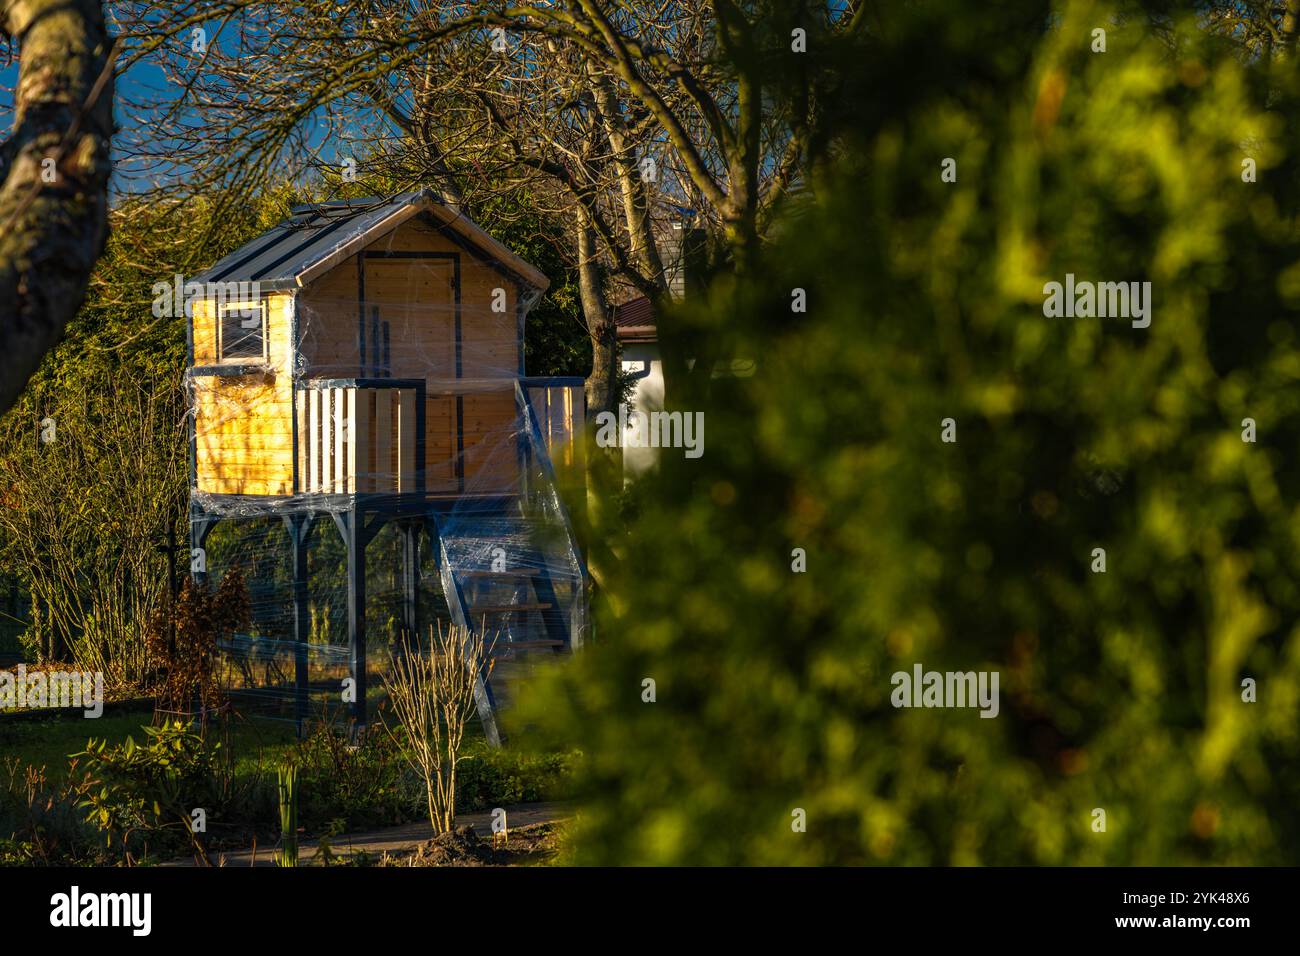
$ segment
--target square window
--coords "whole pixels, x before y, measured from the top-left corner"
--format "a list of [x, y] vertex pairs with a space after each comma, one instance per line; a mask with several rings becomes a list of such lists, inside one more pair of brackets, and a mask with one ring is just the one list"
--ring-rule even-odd
[[265, 324], [266, 310], [264, 302], [236, 302], [219, 305], [220, 360], [245, 359], [265, 360]]

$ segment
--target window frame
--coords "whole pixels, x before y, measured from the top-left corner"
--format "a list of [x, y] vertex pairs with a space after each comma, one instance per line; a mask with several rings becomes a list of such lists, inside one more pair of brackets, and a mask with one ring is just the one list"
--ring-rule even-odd
[[[223, 302], [213, 299], [216, 331], [217, 364], [230, 365], [268, 362], [269, 337], [268, 332], [270, 304], [270, 298], [265, 295], [256, 299], [245, 299]], [[259, 354], [229, 355], [224, 337], [224, 319], [229, 312], [254, 307], [260, 309], [261, 319], [259, 332], [260, 336], [261, 349]], [[250, 327], [246, 330], [251, 333], [254, 327]]]

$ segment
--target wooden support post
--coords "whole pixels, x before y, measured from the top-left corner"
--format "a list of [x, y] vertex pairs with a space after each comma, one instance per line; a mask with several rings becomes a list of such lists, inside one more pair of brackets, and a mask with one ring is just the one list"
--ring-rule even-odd
[[205, 584], [207, 580], [206, 563], [206, 555], [203, 565], [204, 571], [194, 571], [194, 551], [198, 549], [205, 549], [208, 536], [213, 528], [220, 519], [214, 515], [192, 513], [190, 521], [190, 536], [191, 572], [192, 580], [195, 585]]
[[310, 389], [309, 394], [309, 415], [308, 442], [309, 456], [308, 493], [320, 493], [323, 489], [323, 450], [322, 436], [323, 420], [321, 412], [324, 393], [321, 389]]
[[308, 406], [311, 392], [299, 390], [295, 385], [296, 445], [293, 452], [296, 457], [296, 484], [292, 490], [294, 494], [310, 489], [309, 481], [311, 440], [309, 431], [310, 421]]
[[349, 675], [353, 681], [354, 701], [350, 710], [358, 728], [364, 728], [367, 719], [366, 704], [367, 687], [365, 613], [366, 596], [365, 551], [360, 534], [364, 514], [355, 508], [349, 512], [335, 515], [336, 522], [341, 521], [340, 530], [343, 535], [347, 559], [347, 606], [349, 641]]
[[308, 714], [308, 693], [309, 671], [308, 651], [310, 622], [308, 598], [309, 557], [308, 550], [310, 533], [315, 521], [315, 515], [309, 512], [283, 515], [283, 519], [290, 538], [293, 581], [293, 616], [295, 668], [295, 717], [298, 737], [303, 738]]
[[427, 477], [426, 473], [427, 459], [427, 405], [425, 385], [422, 383], [416, 386], [414, 397], [415, 414], [415, 492], [422, 494], [427, 490]]
[[419, 535], [422, 522], [418, 519], [404, 522], [401, 528], [403, 547], [403, 625], [407, 635], [406, 640], [412, 643], [418, 642], [418, 594], [420, 578], [419, 553]]
[[397, 491], [395, 471], [392, 461], [392, 396], [390, 391], [386, 389], [376, 393], [376, 412], [375, 443], [377, 491]]
[[398, 409], [398, 482], [397, 491], [403, 494], [415, 492], [416, 441], [416, 424], [415, 391], [411, 389], [396, 389]]
[[349, 675], [352, 679], [355, 696], [351, 710], [357, 733], [364, 731], [367, 721], [367, 647], [365, 613], [366, 598], [365, 553], [367, 546], [387, 520], [383, 515], [376, 516], [367, 526], [363, 509], [354, 505], [349, 511], [333, 512], [332, 516], [344, 541], [347, 557], [347, 598], [349, 642]]
[[331, 418], [331, 425], [333, 432], [333, 476], [330, 491], [335, 494], [347, 493], [348, 488], [346, 470], [347, 463], [346, 450], [346, 398], [348, 390], [337, 388], [331, 390], [333, 394], [333, 404]]

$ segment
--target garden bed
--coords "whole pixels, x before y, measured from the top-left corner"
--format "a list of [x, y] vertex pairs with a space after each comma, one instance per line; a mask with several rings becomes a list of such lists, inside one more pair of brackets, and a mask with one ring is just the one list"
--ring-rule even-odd
[[[296, 739], [293, 723], [232, 717], [209, 725], [205, 735], [151, 729], [152, 710], [135, 710], [90, 721], [64, 715], [0, 725], [0, 863], [139, 865], [199, 853], [190, 840], [188, 821], [193, 807], [204, 810], [206, 827], [201, 842], [210, 858], [249, 847], [272, 847], [279, 839], [276, 768], [290, 762], [298, 767], [298, 826], [304, 842], [320, 837], [341, 846], [345, 833], [363, 833], [394, 826], [427, 826], [424, 787], [409, 767], [400, 744], [380, 728], [373, 728], [359, 746], [334, 728], [319, 725], [305, 741]], [[572, 755], [495, 750], [477, 739], [465, 745], [458, 770], [457, 808], [461, 813], [566, 798]], [[175, 768], [183, 768], [182, 794], [158, 789]], [[85, 755], [91, 736], [104, 745]], [[431, 834], [413, 833], [412, 845]], [[91, 803], [98, 818], [87, 821]]]

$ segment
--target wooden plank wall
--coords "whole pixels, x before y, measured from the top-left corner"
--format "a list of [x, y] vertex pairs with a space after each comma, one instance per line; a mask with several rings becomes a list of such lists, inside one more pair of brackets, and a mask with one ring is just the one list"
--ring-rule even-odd
[[[510, 490], [519, 479], [514, 427], [516, 413], [513, 387], [521, 362], [514, 281], [422, 219], [415, 219], [369, 245], [366, 252], [429, 253], [459, 256], [461, 284], [461, 376], [456, 378], [454, 268], [451, 258], [352, 257], [300, 292], [299, 319], [305, 378], [369, 377], [386, 370], [392, 378], [426, 379], [426, 486], [430, 492], [457, 492], [457, 394], [460, 400], [465, 493], [498, 493]], [[389, 361], [386, 369], [373, 368], [372, 308], [389, 324]], [[363, 362], [358, 346], [358, 270], [364, 262], [366, 355]], [[492, 310], [496, 288], [505, 291], [502, 313]]]
[[[286, 495], [292, 493], [293, 467], [293, 438], [290, 326], [292, 299], [288, 294], [270, 295], [267, 322], [268, 352], [271, 368], [269, 374], [249, 377], [201, 377], [192, 382], [195, 407], [196, 479], [199, 492], [250, 495]], [[194, 303], [193, 336], [195, 366], [218, 365], [214, 308], [209, 301]]]
[[303, 364], [300, 371], [303, 378], [346, 378], [358, 376], [361, 371], [357, 345], [357, 257], [351, 257], [338, 265], [298, 294], [298, 324], [299, 346]]

